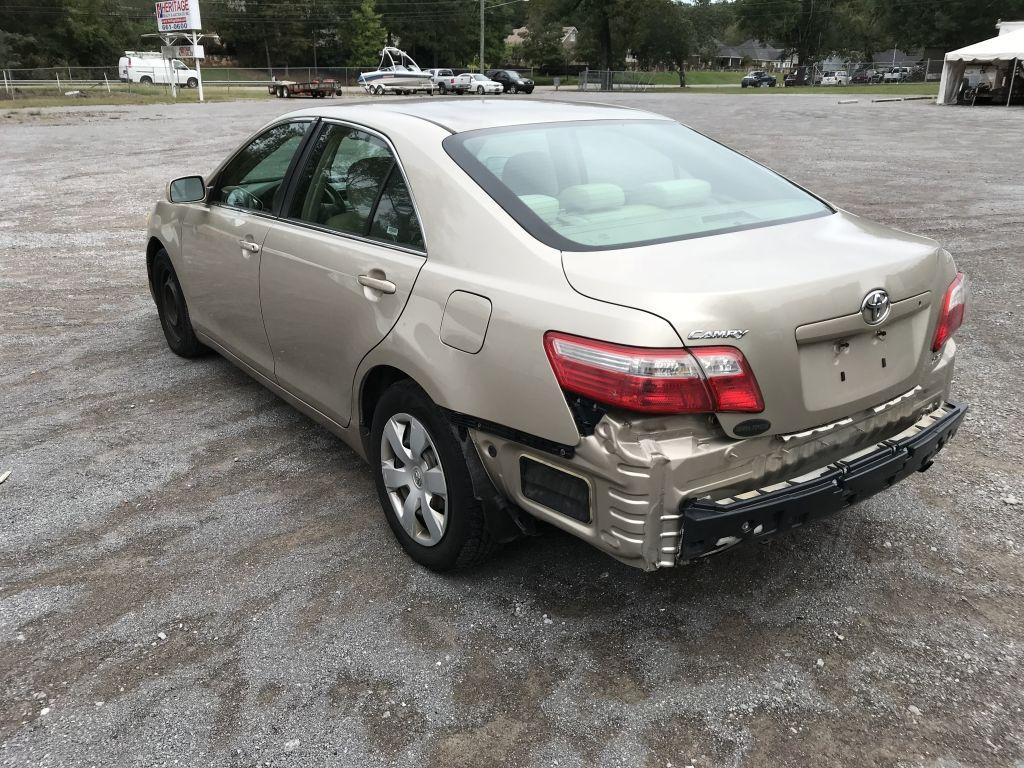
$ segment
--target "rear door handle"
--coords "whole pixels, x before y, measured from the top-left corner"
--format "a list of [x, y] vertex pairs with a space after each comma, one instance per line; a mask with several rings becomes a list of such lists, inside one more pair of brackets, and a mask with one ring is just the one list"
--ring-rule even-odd
[[366, 274], [358, 276], [358, 282], [365, 287], [378, 291], [385, 294], [394, 294], [398, 288], [394, 283], [386, 279], [376, 278]]
[[260, 244], [248, 240], [240, 239], [238, 242], [241, 248], [246, 251], [253, 253], [258, 253], [261, 249]]

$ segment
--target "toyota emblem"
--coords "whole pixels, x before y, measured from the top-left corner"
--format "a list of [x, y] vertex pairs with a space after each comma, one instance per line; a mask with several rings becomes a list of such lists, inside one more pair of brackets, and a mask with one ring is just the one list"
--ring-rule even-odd
[[876, 289], [869, 292], [864, 298], [861, 305], [861, 313], [864, 320], [868, 325], [877, 325], [886, 320], [889, 315], [891, 308], [890, 298], [885, 290], [881, 289]]

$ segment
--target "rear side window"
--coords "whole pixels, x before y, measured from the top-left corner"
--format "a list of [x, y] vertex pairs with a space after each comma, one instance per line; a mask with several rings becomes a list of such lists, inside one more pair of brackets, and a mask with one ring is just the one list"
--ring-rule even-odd
[[691, 238], [830, 215], [834, 211], [818, 199], [764, 167], [691, 130], [668, 120], [610, 120], [538, 124], [464, 132], [447, 137], [442, 144], [450, 156], [497, 202], [532, 235], [549, 246], [568, 251], [601, 250]]
[[237, 153], [219, 175], [213, 201], [234, 207], [258, 211], [272, 211], [283, 189], [283, 180], [309, 126], [309, 121], [283, 123], [270, 128]]
[[297, 177], [288, 217], [339, 232], [377, 239], [422, 250], [423, 242], [407, 185], [387, 144], [379, 137], [349, 126], [326, 124], [315, 139], [308, 160]]

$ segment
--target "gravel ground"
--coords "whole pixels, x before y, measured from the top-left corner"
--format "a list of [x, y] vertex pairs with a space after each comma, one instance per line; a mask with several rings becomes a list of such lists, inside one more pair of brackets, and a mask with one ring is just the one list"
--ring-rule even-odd
[[0, 224], [0, 471], [12, 470], [0, 493], [0, 764], [43, 766], [269, 765], [406, 766], [1021, 766], [1024, 759], [1024, 580], [1021, 311], [1024, 153], [1009, 148], [1022, 131], [1022, 110], [942, 108], [923, 102], [837, 105], [834, 97], [616, 94], [607, 99], [671, 114], [808, 185], [840, 206], [943, 241], [972, 280], [973, 304], [964, 330], [954, 397], [973, 404], [967, 422], [932, 470], [815, 527], [677, 570], [635, 572], [558, 531], [512, 546], [485, 568], [453, 576], [434, 576], [402, 555], [377, 507], [370, 472], [348, 449], [220, 358], [182, 361], [167, 350], [144, 282], [144, 217], [169, 177], [208, 170], [260, 122], [294, 106], [280, 101], [0, 113], [0, 164], [6, 213]]

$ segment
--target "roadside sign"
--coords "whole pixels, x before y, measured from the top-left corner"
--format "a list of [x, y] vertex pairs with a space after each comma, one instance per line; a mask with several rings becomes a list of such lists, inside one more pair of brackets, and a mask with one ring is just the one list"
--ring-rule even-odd
[[173, 59], [205, 59], [204, 45], [171, 45], [161, 47], [162, 58]]
[[162, 0], [155, 4], [158, 32], [162, 33], [201, 29], [201, 20], [198, 0]]

